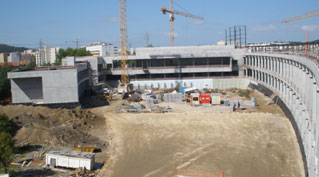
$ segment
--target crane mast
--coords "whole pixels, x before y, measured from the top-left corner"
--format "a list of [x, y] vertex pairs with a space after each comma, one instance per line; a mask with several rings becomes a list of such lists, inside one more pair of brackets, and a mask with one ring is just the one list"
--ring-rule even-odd
[[121, 57], [121, 71], [122, 69], [121, 77], [122, 85], [125, 86], [128, 82], [127, 62], [127, 25], [126, 6], [126, 0], [119, 0], [119, 6], [120, 4], [119, 12], [120, 20], [119, 18], [120, 24], [120, 30], [121, 48], [121, 53], [120, 51]]
[[[175, 38], [174, 29], [174, 13], [170, 13], [170, 42], [171, 46], [172, 46], [176, 45], [174, 43]], [[173, 11], [173, 2], [174, 1], [170, 0], [170, 11]]]
[[197, 19], [204, 20], [204, 18], [199, 16], [197, 16], [190, 14], [174, 10], [173, 9], [173, 2], [174, 1], [170, 0], [170, 8], [169, 10], [165, 8], [160, 8], [160, 11], [164, 12], [162, 13], [164, 14], [169, 13], [170, 29], [170, 42], [171, 46], [172, 46], [176, 45], [174, 43], [175, 39], [174, 28], [174, 23], [175, 17], [174, 19], [174, 14], [180, 15], [186, 17], [194, 18]]

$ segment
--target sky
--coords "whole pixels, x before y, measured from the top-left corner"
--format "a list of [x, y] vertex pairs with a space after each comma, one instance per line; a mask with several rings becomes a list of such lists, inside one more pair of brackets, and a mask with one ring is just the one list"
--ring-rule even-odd
[[[319, 39], [319, 16], [283, 24], [279, 22], [284, 19], [304, 14], [313, 10], [319, 9], [319, 0], [214, 0], [175, 0], [174, 9], [206, 18], [203, 22], [199, 20], [176, 15], [175, 18], [175, 31], [176, 37], [175, 42], [176, 46], [214, 44], [219, 41], [225, 39], [225, 30], [235, 25], [247, 25], [247, 43], [281, 41], [305, 41], [307, 32], [309, 32], [309, 40]], [[46, 45], [65, 48], [68, 47], [75, 47], [74, 41], [78, 39], [81, 46], [90, 43], [100, 41], [113, 43], [119, 45], [120, 37], [119, 22], [118, 18], [119, 10], [119, 0], [0, 0], [1, 5], [0, 16], [0, 43], [8, 44], [16, 46], [23, 46], [31, 48], [38, 48], [40, 39]], [[128, 37], [129, 47], [146, 47], [146, 34], [150, 33], [150, 38], [149, 42], [154, 46], [170, 46], [169, 29], [169, 15], [163, 15], [159, 8], [164, 7], [169, 8], [169, 0], [127, 0], [128, 32]]]

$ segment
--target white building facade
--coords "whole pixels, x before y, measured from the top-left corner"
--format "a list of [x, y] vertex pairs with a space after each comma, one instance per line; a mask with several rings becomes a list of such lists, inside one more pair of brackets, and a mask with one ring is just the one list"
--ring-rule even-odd
[[56, 56], [59, 50], [59, 48], [50, 47], [48, 46], [43, 47], [45, 48], [38, 49], [40, 50], [35, 53], [36, 60], [36, 64], [37, 66], [41, 66], [45, 64], [52, 64], [56, 63], [57, 56], [56, 58]]
[[8, 57], [8, 62], [17, 62], [21, 61], [21, 53], [15, 52], [17, 53], [10, 53], [10, 55]]
[[86, 45], [86, 50], [92, 53], [94, 57], [95, 56], [118, 56], [119, 54], [119, 50], [118, 46], [112, 45], [114, 44], [106, 43], [94, 43], [96, 44], [91, 44], [87, 46]]

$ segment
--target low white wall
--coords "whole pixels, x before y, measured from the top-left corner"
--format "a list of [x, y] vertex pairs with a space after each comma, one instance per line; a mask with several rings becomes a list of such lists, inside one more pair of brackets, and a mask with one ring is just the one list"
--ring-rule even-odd
[[184, 87], [194, 87], [200, 89], [208, 88], [213, 89], [239, 88], [244, 89], [248, 88], [249, 80], [244, 78], [233, 78], [215, 79], [209, 78], [211, 79], [195, 79], [175, 80], [157, 80], [137, 81], [131, 81], [135, 88], [141, 87], [139, 88], [176, 88], [177, 86]]

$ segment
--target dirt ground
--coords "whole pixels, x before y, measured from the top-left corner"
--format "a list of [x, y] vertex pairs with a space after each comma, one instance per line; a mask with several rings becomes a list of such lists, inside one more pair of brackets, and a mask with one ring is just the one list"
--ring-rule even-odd
[[[222, 171], [228, 177], [263, 177], [278, 176], [295, 177], [304, 176], [304, 172], [301, 155], [293, 129], [288, 119], [284, 117], [277, 109], [273, 110], [276, 114], [270, 113], [231, 113], [227, 111], [227, 107], [192, 107], [184, 103], [169, 103], [174, 112], [162, 114], [156, 113], [117, 113], [115, 108], [120, 104], [120, 100], [111, 102], [111, 106], [106, 109], [97, 107], [93, 112], [105, 115], [107, 126], [106, 132], [109, 145], [107, 163], [100, 172], [98, 176], [127, 177], [146, 177], [175, 176], [180, 175], [187, 176], [221, 176]], [[267, 99], [260, 95], [259, 99]]]
[[[264, 105], [270, 99], [255, 91], [252, 96], [256, 96], [258, 105], [251, 113], [235, 113], [229, 112], [229, 107], [223, 106], [199, 107], [193, 107], [185, 103], [161, 103], [160, 106], [172, 108], [173, 112], [167, 113], [119, 113], [119, 107], [123, 102], [118, 96], [108, 105], [100, 104], [96, 106], [88, 105], [86, 109], [52, 109], [44, 107], [37, 107], [17, 105], [0, 106], [0, 113], [4, 113], [21, 127], [15, 137], [16, 143], [20, 145], [40, 145], [45, 147], [73, 149], [76, 144], [96, 145], [102, 149], [102, 153], [96, 153], [96, 161], [100, 163], [105, 162], [103, 168], [97, 171], [99, 177], [155, 177], [194, 176], [201, 177], [206, 176], [215, 177], [220, 176], [224, 172], [225, 177], [268, 177], [272, 176], [295, 177], [304, 176], [304, 172], [301, 155], [293, 129], [289, 121], [275, 104]], [[63, 173], [51, 172], [51, 176], [67, 176], [71, 173]], [[33, 163], [29, 168], [39, 168], [37, 163]], [[89, 99], [93, 103], [97, 102], [93, 99]]]

